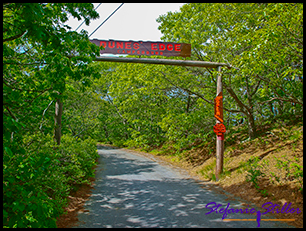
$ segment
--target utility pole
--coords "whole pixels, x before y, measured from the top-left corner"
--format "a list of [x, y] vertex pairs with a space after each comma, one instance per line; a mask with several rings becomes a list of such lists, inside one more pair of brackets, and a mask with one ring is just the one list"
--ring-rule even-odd
[[[224, 148], [224, 137], [225, 128], [223, 124], [223, 102], [222, 85], [221, 66], [216, 67], [218, 71], [217, 82], [217, 96], [215, 102], [215, 109], [216, 125], [214, 126], [219, 127], [219, 133], [216, 133], [217, 137], [216, 142], [216, 167], [215, 172], [216, 180], [218, 181], [220, 177], [220, 175], [223, 171]], [[221, 134], [220, 131], [223, 127], [224, 129]]]

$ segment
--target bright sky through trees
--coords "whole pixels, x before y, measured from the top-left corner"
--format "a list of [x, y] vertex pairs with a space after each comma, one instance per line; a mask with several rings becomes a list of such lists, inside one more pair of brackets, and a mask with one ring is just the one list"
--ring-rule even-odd
[[[158, 29], [159, 24], [155, 21], [161, 14], [165, 14], [170, 11], [179, 11], [179, 8], [185, 3], [125, 3], [114, 15], [93, 34], [90, 38], [105, 39], [130, 40], [159, 41], [162, 35]], [[90, 25], [86, 27], [85, 22], [77, 31], [87, 30], [89, 35], [93, 31], [122, 3], [102, 3], [100, 7], [97, 10], [100, 16], [98, 19], [91, 21]], [[70, 17], [68, 23], [74, 31], [82, 22]], [[94, 3], [94, 6], [97, 7], [99, 3]]]

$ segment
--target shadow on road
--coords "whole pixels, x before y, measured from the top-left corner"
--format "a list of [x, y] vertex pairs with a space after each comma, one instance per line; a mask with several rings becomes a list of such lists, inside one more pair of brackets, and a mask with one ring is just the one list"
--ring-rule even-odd
[[[204, 215], [211, 210], [205, 207], [209, 202], [215, 202], [220, 204], [225, 208], [229, 202], [232, 209], [243, 208], [242, 203], [237, 200], [230, 199], [225, 195], [217, 194], [207, 188], [200, 185], [193, 180], [188, 179], [176, 172], [151, 160], [120, 150], [105, 146], [101, 146], [98, 152], [100, 156], [99, 165], [97, 168], [95, 185], [90, 198], [85, 205], [86, 212], [79, 214], [79, 223], [77, 227], [83, 227], [87, 228], [94, 227], [100, 228], [105, 227], [113, 228], [132, 227], [199, 227], [212, 227], [216, 228], [221, 227], [257, 227], [257, 221], [236, 221], [226, 222], [222, 220], [222, 214], [213, 213]], [[226, 218], [246, 219], [257, 218], [253, 215], [245, 214], [228, 214]], [[279, 222], [270, 223], [268, 222], [261, 222], [261, 227], [289, 227]]]

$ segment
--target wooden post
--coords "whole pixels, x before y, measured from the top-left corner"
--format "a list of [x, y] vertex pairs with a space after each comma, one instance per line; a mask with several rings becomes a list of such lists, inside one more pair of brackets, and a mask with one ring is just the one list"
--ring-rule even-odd
[[[220, 177], [220, 175], [223, 171], [224, 145], [224, 135], [220, 136], [217, 136], [216, 143], [216, 167], [215, 172], [216, 180], [218, 181]], [[222, 93], [222, 81], [221, 70], [221, 66], [218, 66], [217, 68], [218, 72], [217, 81], [217, 97], [221, 91]], [[223, 97], [221, 100], [221, 105], [223, 108]], [[216, 120], [216, 123], [222, 123], [218, 120]], [[223, 118], [223, 115], [220, 116]]]
[[61, 127], [62, 127], [61, 123], [63, 108], [63, 104], [60, 99], [57, 99], [55, 105], [55, 114], [54, 119], [55, 123], [54, 128], [54, 139], [57, 143], [57, 145], [60, 145], [61, 139]]

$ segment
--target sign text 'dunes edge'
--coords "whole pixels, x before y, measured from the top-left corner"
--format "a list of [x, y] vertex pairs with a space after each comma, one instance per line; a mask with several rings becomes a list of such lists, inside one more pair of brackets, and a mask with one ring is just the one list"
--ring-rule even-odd
[[132, 41], [106, 40], [102, 40], [94, 39], [89, 41], [99, 46], [103, 46], [105, 48], [99, 52], [102, 54], [106, 53], [115, 54], [142, 55], [150, 56], [155, 55], [165, 56], [169, 57], [172, 56], [191, 57], [191, 44], [182, 43], [162, 42], [156, 42], [146, 41], [148, 42], [140, 41]]

